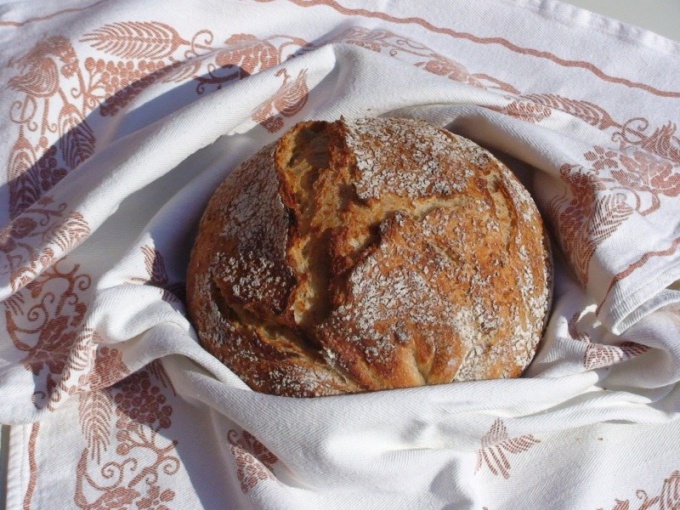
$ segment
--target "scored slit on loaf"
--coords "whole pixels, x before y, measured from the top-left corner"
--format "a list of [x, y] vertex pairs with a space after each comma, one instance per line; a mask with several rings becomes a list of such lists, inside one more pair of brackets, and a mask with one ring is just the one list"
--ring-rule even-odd
[[529, 194], [509, 170], [484, 149], [466, 139], [420, 121], [405, 119], [342, 119], [335, 122], [310, 121], [297, 124], [275, 144], [265, 147], [230, 174], [212, 196], [200, 224], [188, 271], [188, 309], [202, 345], [257, 391], [289, 396], [317, 396], [473, 380], [519, 376], [534, 356], [549, 308], [551, 269], [548, 243], [539, 213]]

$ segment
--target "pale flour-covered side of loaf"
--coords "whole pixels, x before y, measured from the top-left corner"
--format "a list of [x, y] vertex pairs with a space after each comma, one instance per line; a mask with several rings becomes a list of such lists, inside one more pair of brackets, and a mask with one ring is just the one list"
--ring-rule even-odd
[[188, 273], [188, 308], [202, 344], [256, 391], [291, 396], [318, 396], [461, 381], [520, 376], [535, 354], [550, 305], [551, 263], [542, 220], [530, 195], [509, 170], [484, 149], [466, 139], [421, 121], [402, 119], [344, 119], [334, 122], [305, 122], [297, 125], [272, 146], [266, 147], [230, 174], [215, 192], [200, 223]]

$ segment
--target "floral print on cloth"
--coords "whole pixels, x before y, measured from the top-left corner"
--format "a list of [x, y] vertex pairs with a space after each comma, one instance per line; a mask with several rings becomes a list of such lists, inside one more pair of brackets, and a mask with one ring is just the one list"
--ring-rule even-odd
[[[58, 493], [64, 508], [370, 508], [467, 507], [495, 509], [572, 503], [581, 508], [677, 508], [679, 457], [668, 441], [678, 431], [677, 406], [680, 257], [680, 139], [677, 133], [679, 90], [667, 77], [678, 65], [648, 44], [622, 45], [607, 34], [589, 29], [583, 38], [581, 17], [569, 28], [547, 2], [534, 7], [493, 0], [486, 6], [436, 2], [428, 10], [418, 4], [378, 6], [359, 0], [234, 0], [221, 4], [101, 1], [9, 6], [0, 15], [0, 34], [18, 44], [0, 46], [2, 138], [0, 156], [5, 161], [0, 209], [1, 400], [0, 419], [12, 425], [13, 456], [9, 464], [8, 502], [26, 509], [40, 509]], [[424, 118], [484, 143], [519, 173], [524, 172], [553, 239], [556, 264], [554, 307], [532, 377], [320, 400], [270, 398], [245, 390], [229, 371], [201, 349], [184, 311], [184, 273], [195, 225], [211, 191], [234, 166], [300, 120], [342, 116], [406, 115]], [[627, 474], [614, 482], [608, 471], [592, 469], [582, 478], [581, 465], [615, 465]], [[607, 61], [585, 49], [596, 44], [621, 57]], [[645, 73], [619, 62], [646, 61]], [[546, 494], [527, 489], [540, 483]], [[543, 36], [548, 23], [555, 37]]]

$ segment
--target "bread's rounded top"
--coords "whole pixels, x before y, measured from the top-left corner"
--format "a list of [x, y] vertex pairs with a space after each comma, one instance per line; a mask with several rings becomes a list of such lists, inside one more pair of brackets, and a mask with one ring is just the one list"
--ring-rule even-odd
[[473, 142], [422, 121], [390, 118], [298, 123], [274, 145], [265, 147], [229, 175], [214, 193], [200, 224], [188, 272], [188, 308], [202, 344], [256, 391], [291, 396], [316, 396], [471, 380], [519, 376], [533, 358], [549, 309], [551, 274], [549, 246], [538, 210], [528, 192], [502, 163]]

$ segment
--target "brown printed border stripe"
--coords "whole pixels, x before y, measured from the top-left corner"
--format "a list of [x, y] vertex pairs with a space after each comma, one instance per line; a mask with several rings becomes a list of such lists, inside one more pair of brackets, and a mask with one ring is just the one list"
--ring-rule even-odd
[[384, 12], [349, 8], [343, 6], [335, 0], [287, 0], [301, 7], [310, 7], [324, 4], [342, 14], [353, 16], [358, 16], [381, 19], [392, 23], [403, 24], [416, 24], [432, 32], [447, 35], [454, 38], [465, 39], [478, 44], [498, 44], [514, 52], [524, 55], [528, 55], [549, 60], [561, 66], [566, 67], [580, 68], [588, 71], [604, 81], [621, 85], [626, 87], [640, 89], [660, 97], [680, 98], [680, 91], [671, 91], [659, 89], [647, 84], [609, 75], [591, 63], [584, 61], [565, 59], [547, 51], [542, 51], [517, 45], [506, 39], [498, 37], [480, 37], [470, 33], [456, 31], [448, 28], [436, 26], [423, 18], [415, 17], [400, 18]]
[[29, 18], [23, 21], [0, 20], [0, 27], [19, 27], [35, 22], [48, 20], [63, 14], [74, 12], [78, 12], [86, 10], [96, 6], [108, 0], [100, 0], [88, 6], [75, 8], [66, 9], [59, 11], [46, 15], [37, 17]]
[[614, 276], [606, 293], [605, 296], [599, 304], [597, 310], [597, 314], [609, 297], [616, 284], [646, 264], [651, 259], [655, 257], [664, 257], [674, 255], [680, 246], [680, 236], [674, 239], [669, 247], [663, 250], [651, 251], [644, 254], [635, 262], [631, 263], [627, 268]]

